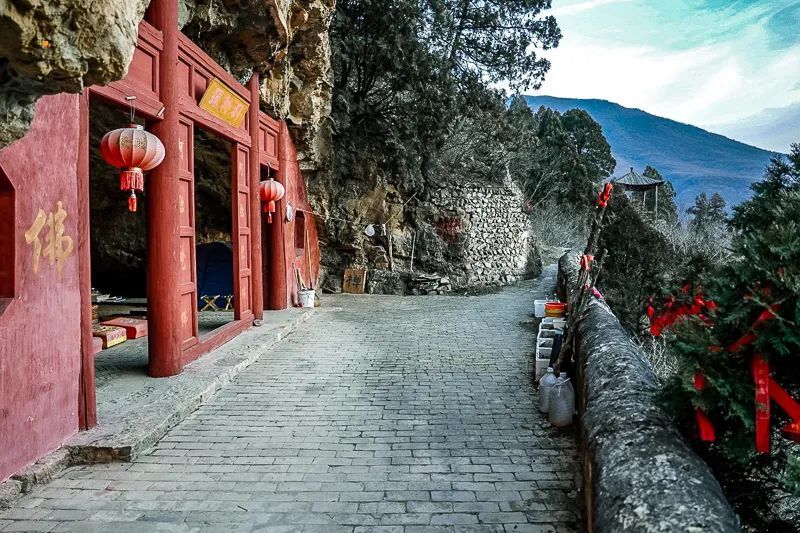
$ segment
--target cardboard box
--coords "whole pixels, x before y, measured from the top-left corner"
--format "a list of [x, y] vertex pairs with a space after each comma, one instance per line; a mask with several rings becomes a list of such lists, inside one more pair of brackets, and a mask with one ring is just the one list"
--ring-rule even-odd
[[114, 326], [124, 328], [128, 339], [134, 339], [147, 336], [148, 332], [148, 324], [146, 319], [126, 317], [118, 317], [113, 319], [104, 321], [100, 324], [108, 326]]
[[349, 268], [345, 270], [343, 284], [343, 292], [353, 294], [363, 294], [365, 290], [366, 277], [367, 273], [366, 269]]
[[126, 341], [127, 337], [125, 329], [120, 327], [99, 325], [93, 325], [93, 336], [101, 338], [102, 344], [102, 348], [105, 349], [122, 343]]

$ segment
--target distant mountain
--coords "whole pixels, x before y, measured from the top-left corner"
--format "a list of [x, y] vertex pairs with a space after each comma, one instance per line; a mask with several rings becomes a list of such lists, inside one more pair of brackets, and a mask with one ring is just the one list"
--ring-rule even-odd
[[593, 99], [571, 99], [546, 96], [526, 96], [529, 105], [535, 110], [543, 106], [562, 112], [576, 108], [584, 109], [601, 125], [617, 162], [615, 176], [624, 175], [632, 166], [640, 173], [647, 164], [653, 166], [676, 187], [677, 205], [683, 211], [693, 203], [696, 194], [719, 192], [731, 206], [746, 200], [751, 194], [749, 186], [752, 182], [760, 180], [773, 153], [696, 127], [653, 115], [638, 109], [627, 108], [609, 101]]
[[728, 135], [749, 144], [766, 149], [787, 152], [791, 144], [800, 142], [800, 102], [781, 108], [772, 108], [764, 110], [757, 115], [740, 121], [734, 124], [719, 124], [712, 128], [717, 131], [724, 131]]

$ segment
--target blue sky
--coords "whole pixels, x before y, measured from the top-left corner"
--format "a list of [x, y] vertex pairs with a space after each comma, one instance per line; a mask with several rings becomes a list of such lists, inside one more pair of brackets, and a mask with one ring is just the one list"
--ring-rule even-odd
[[701, 127], [770, 149], [787, 151], [789, 142], [800, 142], [800, 0], [553, 0], [552, 14], [556, 16], [564, 36], [558, 48], [545, 54], [553, 63], [543, 87], [535, 94], [579, 98], [601, 98]]

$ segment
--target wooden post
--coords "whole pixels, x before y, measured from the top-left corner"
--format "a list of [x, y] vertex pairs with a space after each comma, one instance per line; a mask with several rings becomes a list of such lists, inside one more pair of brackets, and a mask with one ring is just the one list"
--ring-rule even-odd
[[251, 142], [250, 155], [250, 195], [251, 203], [250, 207], [251, 215], [250, 225], [251, 237], [251, 288], [252, 308], [255, 320], [263, 320], [264, 302], [262, 260], [262, 245], [260, 195], [260, 123], [259, 119], [260, 99], [259, 75], [254, 72], [251, 77], [248, 86], [250, 93], [249, 121]]
[[654, 214], [655, 220], [658, 220], [658, 191], [659, 187], [658, 184], [655, 188], [655, 207]]
[[180, 243], [178, 200], [180, 192], [179, 184], [180, 154], [183, 147], [179, 146], [179, 86], [174, 79], [179, 52], [178, 0], [153, 0], [151, 7], [155, 26], [163, 34], [163, 46], [159, 61], [159, 96], [165, 108], [162, 120], [154, 125], [151, 131], [162, 140], [166, 150], [165, 160], [148, 176], [147, 207], [147, 291], [148, 313], [148, 372], [151, 377], [164, 377], [178, 374], [182, 369], [182, 344], [180, 336], [180, 269], [178, 258]]
[[[269, 229], [270, 254], [269, 277], [269, 296], [268, 309], [273, 310], [279, 310], [288, 308], [286, 272], [287, 266], [285, 254], [284, 237], [285, 212], [283, 206], [286, 200], [276, 202], [276, 212], [273, 216], [273, 223], [266, 225]], [[288, 181], [287, 176], [290, 165], [287, 146], [288, 138], [288, 130], [283, 120], [280, 125], [280, 130], [278, 142], [279, 158], [279, 168], [275, 179], [286, 187]]]
[[[574, 341], [578, 323], [580, 319], [586, 297], [589, 292], [586, 288], [586, 284], [592, 280], [589, 270], [581, 269], [578, 274], [578, 281], [572, 293], [568, 293], [568, 310], [569, 316], [565, 340], [562, 345], [562, 349], [556, 362], [554, 369], [558, 372], [563, 364], [572, 358]], [[605, 215], [607, 207], [603, 205], [595, 215], [583, 255], [595, 255], [601, 233], [603, 228]], [[604, 249], [602, 256], [606, 255]], [[597, 268], [599, 273], [599, 264]]]
[[416, 231], [415, 231], [412, 238], [412, 246], [410, 264], [410, 271], [413, 272], [414, 270], [414, 259], [415, 251], [416, 235]]
[[391, 229], [387, 224], [387, 230], [386, 234], [387, 246], [388, 253], [389, 267], [390, 271], [394, 271], [393, 246], [392, 233]]
[[89, 89], [84, 89], [79, 102], [79, 128], [77, 182], [78, 220], [77, 251], [80, 292], [81, 368], [79, 379], [79, 429], [86, 430], [96, 425], [96, 399], [94, 358], [92, 336], [91, 265], [90, 240], [90, 217], [89, 198], [90, 190], [89, 137], [90, 133], [89, 110]]

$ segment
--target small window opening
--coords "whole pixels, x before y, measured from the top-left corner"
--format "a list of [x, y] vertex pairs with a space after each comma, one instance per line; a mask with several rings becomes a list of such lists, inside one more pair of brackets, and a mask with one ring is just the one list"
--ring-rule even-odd
[[305, 248], [306, 235], [305, 234], [305, 217], [303, 211], [298, 211], [295, 216], [294, 231], [294, 236], [296, 256], [301, 256]]
[[0, 168], [0, 299], [14, 298], [15, 294], [15, 222], [15, 190], [5, 173]]

